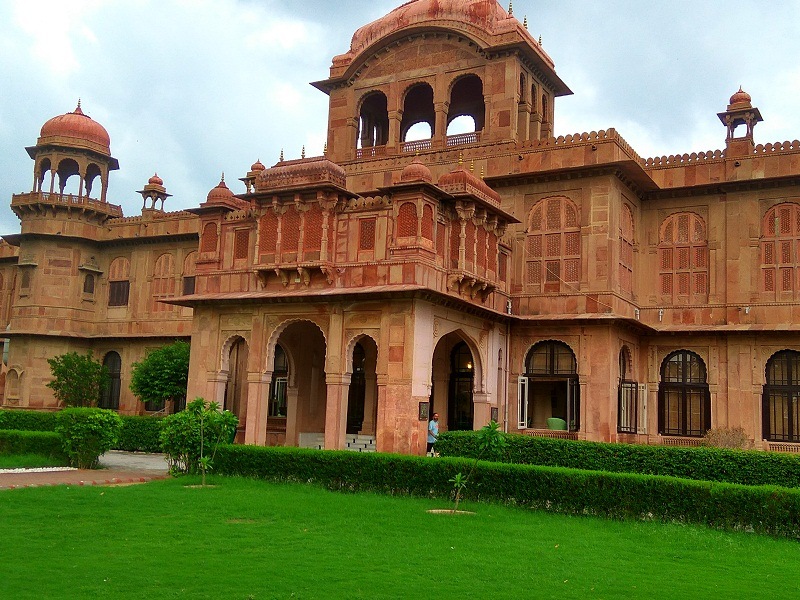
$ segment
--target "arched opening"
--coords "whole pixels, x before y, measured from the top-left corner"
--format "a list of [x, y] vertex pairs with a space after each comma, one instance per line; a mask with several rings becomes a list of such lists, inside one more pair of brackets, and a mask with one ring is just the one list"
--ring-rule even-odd
[[447, 136], [449, 136], [472, 133], [477, 130], [474, 117], [467, 115], [461, 115], [452, 120], [449, 124], [447, 130]]
[[437, 344], [432, 357], [432, 369], [431, 392], [429, 404], [429, 416], [440, 413], [440, 431], [455, 430], [474, 430], [474, 406], [473, 399], [476, 378], [480, 382], [481, 365], [476, 362], [476, 356], [466, 338], [459, 330], [443, 336]]
[[88, 166], [85, 177], [85, 185], [84, 194], [87, 198], [91, 196], [91, 191], [92, 191], [95, 179], [101, 176], [101, 172], [100, 167], [96, 164], [93, 163]]
[[766, 383], [763, 389], [762, 404], [763, 434], [764, 439], [771, 441], [800, 443], [800, 408], [798, 404], [800, 397], [800, 352], [789, 350], [784, 350], [773, 355], [766, 364]]
[[[276, 412], [285, 412], [285, 417], [267, 417], [277, 425], [277, 419], [284, 419], [283, 437], [268, 434], [268, 443], [303, 447], [324, 448], [324, 439], [327, 395], [327, 386], [325, 369], [326, 343], [323, 333], [315, 323], [308, 321], [294, 321], [285, 325], [269, 344], [274, 344], [273, 358], [270, 365], [273, 369], [277, 366], [281, 368], [277, 377], [272, 373], [277, 386], [284, 386], [285, 392], [276, 386], [276, 396], [273, 407]], [[278, 357], [277, 347], [281, 348], [285, 361]], [[285, 394], [285, 400], [280, 399], [277, 394]], [[280, 402], [285, 402], [285, 410], [280, 408]], [[285, 377], [284, 382], [280, 382], [280, 377]]]
[[388, 106], [387, 98], [383, 92], [378, 91], [367, 94], [362, 103], [359, 116], [359, 128], [357, 144], [357, 148], [366, 148], [386, 145], [388, 141], [389, 129]]
[[465, 342], [459, 342], [451, 352], [451, 364], [448, 400], [448, 430], [472, 430], [474, 421], [474, 406], [473, 401], [474, 379], [474, 363], [472, 353]]
[[247, 343], [243, 338], [238, 338], [231, 344], [228, 354], [228, 375], [225, 388], [223, 408], [235, 414], [239, 421], [235, 441], [240, 444], [244, 441], [246, 422], [247, 398], [247, 366], [249, 353]]
[[377, 401], [377, 378], [376, 374], [377, 360], [377, 345], [371, 337], [363, 336], [353, 346], [351, 356], [352, 360], [350, 384], [348, 390], [347, 419], [346, 426], [347, 442], [346, 447], [363, 450], [374, 450], [376, 443]]
[[475, 126], [474, 132], [484, 130], [486, 112], [482, 80], [476, 75], [467, 75], [457, 80], [451, 88], [449, 109], [447, 119], [448, 124], [452, 123], [457, 117], [468, 116], [472, 118]]
[[408, 142], [428, 140], [432, 138], [433, 134], [431, 125], [425, 122], [417, 123], [411, 126], [407, 132], [403, 141]]
[[289, 360], [282, 346], [276, 345], [274, 354], [268, 404], [267, 441], [267, 446], [284, 445], [285, 441], [288, 405]]
[[50, 158], [44, 158], [39, 164], [36, 173], [35, 191], [41, 191], [50, 192], [50, 184], [52, 181], [52, 175], [47, 187], [44, 187], [44, 182], [45, 178], [50, 172], [52, 168]]
[[103, 365], [107, 369], [109, 377], [108, 384], [101, 391], [98, 406], [100, 408], [115, 410], [119, 410], [119, 405], [121, 386], [121, 357], [117, 352], [111, 351], [106, 354], [103, 360]]
[[429, 84], [421, 83], [411, 87], [406, 94], [404, 102], [403, 115], [400, 128], [401, 142], [410, 141], [408, 136], [409, 132], [413, 126], [422, 123], [427, 124], [430, 129], [430, 134], [428, 138], [415, 138], [418, 139], [430, 139], [435, 133], [435, 111], [433, 101], [433, 90]]
[[573, 432], [580, 431], [580, 392], [575, 354], [566, 343], [551, 340], [538, 343], [529, 350], [525, 365], [525, 375], [520, 378], [518, 417], [520, 429], [532, 429]]
[[665, 435], [701, 437], [711, 428], [711, 409], [706, 367], [702, 359], [695, 353], [685, 350], [679, 350], [668, 355], [662, 363], [659, 390], [659, 433]]
[[60, 162], [57, 170], [58, 182], [58, 190], [60, 194], [71, 194], [75, 196], [79, 196], [80, 186], [80, 176], [78, 163], [72, 159], [65, 159]]

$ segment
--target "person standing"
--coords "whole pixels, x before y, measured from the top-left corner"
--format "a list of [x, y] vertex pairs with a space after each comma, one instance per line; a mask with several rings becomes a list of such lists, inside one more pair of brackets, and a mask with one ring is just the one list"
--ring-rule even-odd
[[434, 412], [432, 420], [429, 423], [428, 427], [427, 448], [426, 453], [435, 455], [434, 446], [438, 438], [439, 432], [439, 426], [438, 422], [439, 418], [439, 414]]

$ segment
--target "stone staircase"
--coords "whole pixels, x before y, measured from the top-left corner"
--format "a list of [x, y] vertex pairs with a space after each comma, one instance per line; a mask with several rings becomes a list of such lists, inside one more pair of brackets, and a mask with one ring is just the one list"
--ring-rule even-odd
[[[345, 450], [357, 452], [376, 452], [376, 441], [374, 435], [348, 434], [345, 437]], [[298, 446], [303, 448], [324, 449], [324, 433], [301, 433]]]

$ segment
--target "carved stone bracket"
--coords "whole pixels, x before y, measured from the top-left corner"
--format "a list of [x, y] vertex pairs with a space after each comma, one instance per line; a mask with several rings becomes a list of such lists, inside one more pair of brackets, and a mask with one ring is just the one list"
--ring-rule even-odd
[[448, 290], [454, 291], [463, 296], [466, 296], [473, 300], [480, 296], [481, 302], [485, 302], [491, 293], [495, 291], [496, 285], [491, 281], [463, 272], [453, 272], [448, 277]]
[[337, 278], [345, 270], [336, 268], [328, 264], [313, 263], [311, 264], [286, 264], [273, 267], [265, 267], [257, 268], [256, 272], [261, 284], [262, 289], [266, 287], [269, 279], [273, 274], [279, 279], [283, 287], [287, 287], [291, 283], [301, 283], [306, 287], [310, 286], [313, 273], [317, 271], [323, 274], [328, 284], [333, 285]]

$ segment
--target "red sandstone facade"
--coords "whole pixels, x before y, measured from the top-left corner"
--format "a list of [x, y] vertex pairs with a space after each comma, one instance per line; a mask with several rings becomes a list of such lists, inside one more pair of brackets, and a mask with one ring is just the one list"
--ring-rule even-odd
[[[46, 122], [36, 146], [27, 149], [35, 164], [32, 192], [11, 198], [22, 229], [0, 249], [1, 317], [10, 337], [4, 406], [54, 408], [46, 359], [69, 350], [91, 350], [111, 367], [116, 383], [102, 403], [131, 414], [145, 410], [128, 391], [131, 367], [147, 350], [177, 338], [192, 340], [189, 396], [216, 400], [239, 415], [241, 442], [342, 448], [360, 434], [382, 451], [424, 452], [428, 403], [441, 415], [442, 428], [477, 429], [494, 417], [509, 431], [577, 439], [692, 445], [710, 428], [743, 427], [757, 448], [800, 450], [800, 302], [800, 142], [755, 145], [754, 128], [762, 116], [740, 89], [719, 116], [727, 132], [724, 150], [643, 160], [613, 129], [552, 138], [555, 98], [572, 92], [556, 74], [553, 62], [523, 25], [493, 0], [448, 1], [414, 0], [354, 33], [349, 52], [334, 58], [329, 78], [313, 84], [331, 97], [326, 155], [251, 167], [237, 195], [223, 181], [193, 210], [165, 214], [166, 188], [156, 175], [140, 192], [145, 202], [141, 217], [127, 217], [106, 200], [109, 172], [117, 168], [106, 130], [78, 110]], [[448, 126], [468, 116], [475, 131], [448, 134]], [[81, 181], [76, 196], [62, 193], [70, 176]], [[422, 123], [431, 133], [411, 142], [410, 133]]]

